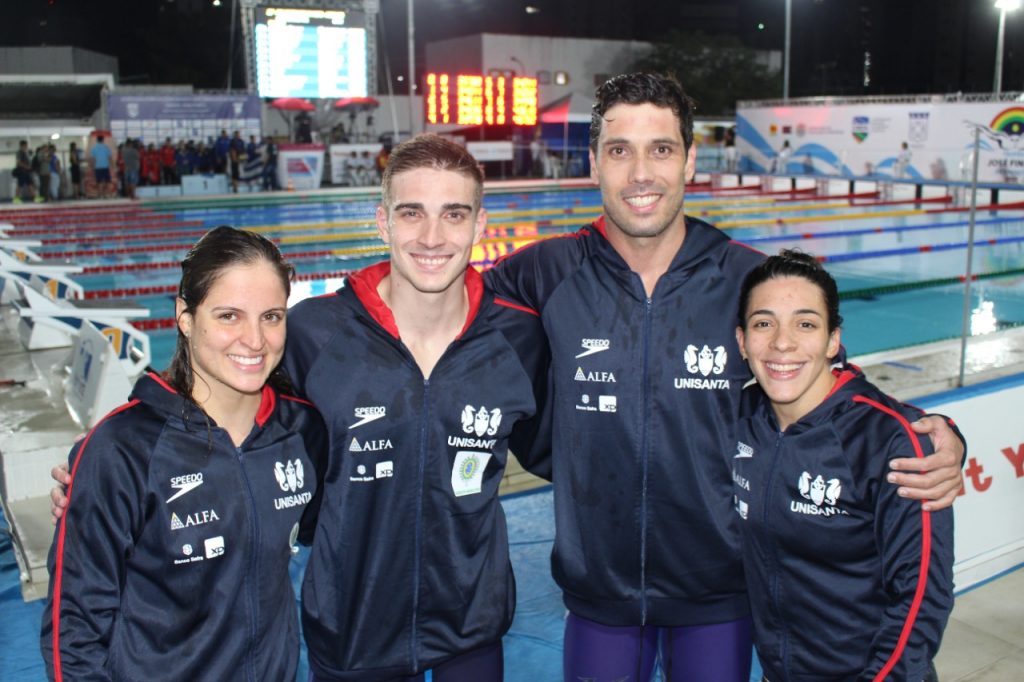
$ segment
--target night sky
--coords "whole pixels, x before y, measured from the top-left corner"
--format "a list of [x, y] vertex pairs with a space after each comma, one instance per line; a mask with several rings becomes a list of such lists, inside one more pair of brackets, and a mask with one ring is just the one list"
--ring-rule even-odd
[[[992, 86], [998, 13], [990, 0], [793, 0], [792, 95], [852, 95], [936, 92], [987, 92]], [[207, 90], [227, 87], [232, 0], [214, 8], [210, 0], [20, 0], [6, 3], [4, 21], [0, 23], [0, 46], [74, 45], [119, 57], [122, 84], [190, 84]], [[429, 41], [483, 32], [647, 40], [656, 41], [672, 28], [738, 37], [747, 47], [782, 50], [785, 0], [648, 0], [624, 4], [619, 0], [414, 0], [418, 63], [422, 68], [424, 45]], [[380, 0], [387, 54], [394, 77], [407, 69], [406, 0]], [[1003, 90], [1024, 90], [1024, 10], [1008, 17]], [[240, 30], [236, 32], [232, 86], [245, 87]], [[871, 54], [870, 83], [864, 85], [864, 53]], [[397, 94], [405, 93], [406, 84], [392, 80]], [[529, 14], [524, 10], [528, 3], [541, 11]], [[378, 68], [383, 80], [384, 61]]]

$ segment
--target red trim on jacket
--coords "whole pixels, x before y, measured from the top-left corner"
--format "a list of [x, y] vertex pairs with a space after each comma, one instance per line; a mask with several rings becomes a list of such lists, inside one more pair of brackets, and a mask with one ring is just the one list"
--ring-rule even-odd
[[276, 405], [276, 393], [267, 383], [262, 387], [261, 402], [255, 417], [255, 421], [258, 426], [262, 428], [272, 414]]
[[[917, 584], [912, 602], [895, 648], [883, 667], [874, 678], [874, 682], [879, 682], [885, 679], [892, 670], [904, 652], [922, 602], [927, 584], [931, 550], [931, 534], [930, 513], [922, 509], [922, 551]], [[911, 427], [910, 422], [901, 414], [871, 399], [858, 395], [853, 397], [854, 401], [869, 405], [896, 419], [906, 432], [913, 446], [917, 458], [924, 458], [924, 454], [916, 434]]]
[[60, 648], [60, 614], [61, 594], [63, 575], [63, 561], [67, 518], [71, 503], [75, 479], [75, 474], [93, 434], [100, 425], [111, 417], [140, 403], [139, 399], [134, 399], [129, 402], [115, 409], [109, 413], [89, 431], [82, 443], [71, 472], [71, 481], [68, 485], [66, 492], [66, 505], [60, 523], [56, 542], [55, 569], [53, 579], [53, 595], [51, 615], [52, 625], [52, 644], [54, 673], [56, 682], [63, 682]]
[[378, 292], [377, 287], [384, 278], [390, 274], [390, 261], [383, 262], [370, 266], [350, 275], [348, 280], [354, 292], [372, 317], [377, 322], [396, 339], [400, 338], [398, 329], [391, 311], [381, 298]]
[[501, 298], [495, 297], [494, 300], [495, 304], [514, 309], [531, 314], [540, 318], [539, 312], [529, 307], [518, 304]]
[[[383, 279], [390, 274], [391, 268], [390, 261], [384, 261], [358, 271], [349, 277], [349, 281], [356, 296], [374, 320], [396, 339], [401, 337], [391, 310], [379, 295], [378, 286]], [[472, 267], [467, 267], [465, 274], [464, 284], [469, 304], [469, 308], [466, 321], [456, 338], [461, 337], [472, 323], [479, 311], [484, 292], [484, 285], [482, 275]]]
[[311, 402], [307, 400], [294, 396], [284, 394], [280, 394], [280, 398], [287, 401], [299, 403], [307, 406], [315, 408], [316, 406]]
[[177, 391], [171, 386], [167, 382], [163, 377], [163, 376], [155, 372], [149, 372], [148, 376], [152, 379], [158, 384], [168, 391], [177, 395]]
[[857, 374], [848, 370], [834, 370], [833, 374], [838, 378], [828, 393], [822, 401], [823, 402], [836, 393], [840, 388], [851, 380], [857, 377]]

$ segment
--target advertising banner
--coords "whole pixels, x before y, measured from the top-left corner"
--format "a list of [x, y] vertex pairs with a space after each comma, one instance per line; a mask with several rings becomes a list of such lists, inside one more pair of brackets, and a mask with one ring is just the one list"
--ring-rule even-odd
[[1019, 504], [1024, 498], [1024, 422], [1020, 418], [1020, 406], [1024, 400], [1024, 374], [978, 386], [920, 400], [914, 403], [929, 411], [953, 417], [968, 443], [967, 460], [964, 465], [965, 489], [955, 503], [955, 571], [959, 590], [1024, 562], [1024, 515], [1020, 514]]
[[230, 135], [237, 129], [245, 140], [252, 134], [260, 138], [261, 104], [259, 97], [252, 95], [198, 95], [142, 96], [109, 94], [107, 99], [112, 134], [120, 141], [129, 138], [140, 139], [145, 143], [159, 144], [169, 137], [174, 142], [192, 140], [203, 143], [217, 138], [223, 129]]
[[289, 189], [301, 190], [316, 189], [320, 187], [322, 178], [325, 149], [324, 145], [316, 144], [280, 144], [278, 148], [278, 177], [282, 187]]
[[975, 129], [980, 131], [979, 182], [1024, 185], [1024, 105], [1011, 102], [948, 102], [940, 97], [932, 101], [892, 103], [838, 104], [827, 103], [790, 106], [742, 107], [737, 113], [737, 140], [743, 172], [774, 172], [963, 181], [971, 180]]

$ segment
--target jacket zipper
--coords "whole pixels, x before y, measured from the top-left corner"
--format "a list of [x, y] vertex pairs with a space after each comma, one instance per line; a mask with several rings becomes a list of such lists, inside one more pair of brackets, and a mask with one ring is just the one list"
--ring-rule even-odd
[[420, 443], [417, 466], [417, 483], [414, 550], [413, 595], [410, 646], [411, 650], [412, 672], [415, 674], [419, 667], [417, 638], [422, 545], [423, 492], [428, 440], [429, 406], [429, 399], [430, 379], [424, 379], [420, 427]]
[[255, 506], [255, 498], [250, 480], [244, 467], [242, 447], [236, 447], [235, 450], [242, 477], [248, 493], [247, 501], [249, 509], [250, 525], [251, 557], [247, 571], [246, 593], [251, 615], [248, 666], [248, 678], [254, 682], [257, 680], [255, 668], [256, 625], [259, 618], [258, 609], [258, 602], [255, 598], [253, 593], [259, 581], [258, 570], [258, 560], [260, 535]]
[[641, 529], [640, 566], [641, 614], [641, 627], [645, 626], [647, 618], [646, 568], [647, 548], [647, 500], [648, 464], [649, 398], [648, 384], [649, 378], [649, 370], [648, 365], [651, 322], [652, 299], [646, 296], [644, 314], [643, 355], [642, 388], [641, 388], [643, 413], [641, 443], [641, 468], [642, 482], [640, 508]]
[[[764, 508], [762, 512], [762, 518], [766, 528], [770, 526], [769, 514], [774, 491], [774, 479], [777, 465], [779, 461], [784, 432], [777, 432], [773, 455], [766, 482], [766, 492], [764, 500]], [[771, 559], [773, 568], [771, 576], [770, 595], [775, 617], [778, 621], [780, 611], [778, 590], [779, 576], [779, 562], [774, 540], [768, 537], [767, 546], [771, 554]], [[781, 638], [780, 655], [780, 661], [784, 674], [787, 668], [788, 633], [783, 627], [779, 633]]]

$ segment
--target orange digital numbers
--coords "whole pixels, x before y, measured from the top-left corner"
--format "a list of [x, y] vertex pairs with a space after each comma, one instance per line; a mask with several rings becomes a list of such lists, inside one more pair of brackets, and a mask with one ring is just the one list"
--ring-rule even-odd
[[[467, 126], [488, 125], [508, 125], [510, 112], [512, 125], [533, 126], [537, 123], [538, 96], [536, 78], [514, 77], [510, 85], [506, 76], [484, 76], [468, 74], [459, 74], [454, 77], [454, 94], [450, 89], [450, 76], [446, 74], [427, 73], [426, 78], [427, 89], [425, 98], [426, 122], [435, 124], [454, 123]], [[452, 118], [452, 109], [454, 109], [454, 122]]]

